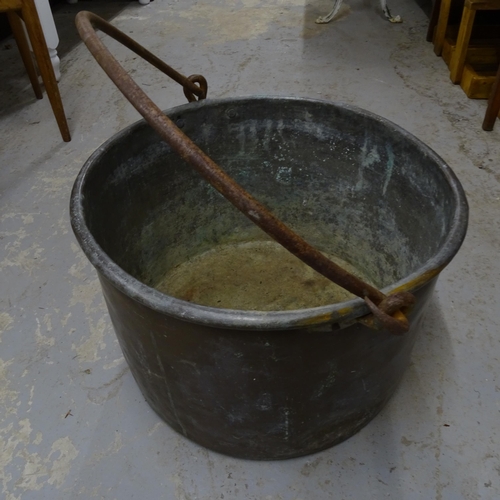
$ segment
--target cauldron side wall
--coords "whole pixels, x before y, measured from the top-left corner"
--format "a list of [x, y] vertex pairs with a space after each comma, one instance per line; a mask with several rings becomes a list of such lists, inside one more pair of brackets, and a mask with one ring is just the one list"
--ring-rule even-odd
[[208, 448], [235, 457], [251, 459], [284, 459], [313, 453], [334, 445], [350, 437], [374, 418], [394, 393], [408, 365], [412, 348], [419, 331], [422, 314], [432, 295], [436, 278], [417, 291], [418, 305], [410, 316], [411, 330], [402, 336], [396, 336], [357, 324], [332, 332], [330, 324], [287, 330], [251, 331], [206, 327], [180, 320], [150, 309], [122, 293], [103, 277], [99, 276], [110, 315], [124, 355], [143, 394], [150, 405], [173, 429], [195, 442]]

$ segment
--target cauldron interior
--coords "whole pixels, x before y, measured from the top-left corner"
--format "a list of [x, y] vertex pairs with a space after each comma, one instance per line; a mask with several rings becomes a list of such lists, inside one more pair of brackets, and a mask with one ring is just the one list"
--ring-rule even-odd
[[[186, 134], [245, 188], [295, 230], [322, 251], [337, 255], [358, 268], [378, 287], [382, 288], [413, 273], [437, 252], [447, 236], [455, 207], [453, 195], [440, 170], [431, 168], [429, 159], [418, 147], [369, 115], [361, 115], [348, 108], [326, 107], [321, 102], [312, 102], [305, 108], [300, 101], [241, 99], [200, 107], [190, 105], [176, 109], [170, 115]], [[266, 235], [241, 214], [162, 141], [144, 122], [123, 131], [120, 138], [99, 153], [99, 157], [85, 184], [84, 209], [89, 230], [106, 254], [125, 271], [147, 285], [152, 285], [168, 270], [189, 258], [222, 243], [267, 239]]]

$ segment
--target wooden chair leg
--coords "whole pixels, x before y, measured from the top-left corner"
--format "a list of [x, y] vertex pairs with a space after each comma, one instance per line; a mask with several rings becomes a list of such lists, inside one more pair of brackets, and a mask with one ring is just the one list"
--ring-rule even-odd
[[463, 13], [455, 50], [450, 65], [450, 77], [453, 83], [457, 84], [460, 83], [467, 54], [470, 39], [476, 12], [476, 10], [469, 7], [466, 2]]
[[43, 98], [42, 90], [38, 79], [38, 75], [36, 69], [25, 32], [17, 12], [13, 11], [9, 11], [7, 14], [10, 25], [20, 53], [22, 59], [26, 69], [33, 89], [36, 97], [39, 99]]
[[483, 123], [482, 127], [484, 131], [489, 131], [493, 130], [494, 125], [497, 118], [500, 112], [500, 66], [489, 98], [487, 109]]
[[438, 23], [439, 18], [439, 14], [441, 6], [441, 0], [434, 0], [431, 14], [430, 18], [426, 37], [426, 41], [433, 42], [435, 30]]
[[451, 0], [441, 0], [439, 10], [437, 25], [435, 30], [434, 39], [434, 51], [436, 55], [440, 56], [443, 48], [449, 17], [451, 5]]
[[35, 56], [40, 73], [47, 92], [48, 97], [62, 136], [64, 141], [69, 142], [71, 138], [58, 86], [41, 26], [36, 8], [33, 0], [23, 0], [22, 14]]

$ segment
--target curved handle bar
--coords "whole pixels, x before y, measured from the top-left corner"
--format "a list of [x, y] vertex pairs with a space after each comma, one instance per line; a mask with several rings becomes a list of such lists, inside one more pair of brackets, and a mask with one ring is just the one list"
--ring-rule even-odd
[[194, 100], [194, 94], [201, 99], [205, 98], [207, 86], [205, 78], [200, 75], [195, 75], [187, 78], [176, 71], [122, 32], [98, 16], [88, 11], [80, 11], [76, 17], [76, 25], [80, 35], [89, 50], [106, 73], [119, 89], [162, 139], [218, 191], [255, 224], [285, 248], [309, 266], [324, 276], [350, 292], [364, 299], [374, 316], [360, 319], [363, 323], [377, 329], [383, 328], [395, 334], [401, 334], [409, 330], [408, 320], [401, 310], [411, 306], [415, 300], [414, 296], [407, 292], [399, 292], [387, 297], [379, 290], [338, 266], [294, 232], [247, 192], [186, 136], [149, 98], [111, 54], [98, 37], [93, 25], [97, 27], [107, 34], [127, 47], [182, 85], [189, 100]]

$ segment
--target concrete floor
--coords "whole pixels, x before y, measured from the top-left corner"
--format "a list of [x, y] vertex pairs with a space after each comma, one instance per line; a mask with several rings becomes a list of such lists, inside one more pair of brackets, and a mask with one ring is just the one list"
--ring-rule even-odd
[[[444, 62], [435, 56], [425, 37], [428, 17], [414, 0], [401, 0], [392, 7], [405, 23], [391, 26], [378, 12], [376, 1], [348, 0], [338, 20], [328, 25], [316, 25], [313, 19], [329, 10], [328, 0], [156, 0], [144, 8], [136, 2], [82, 1], [76, 5], [62, 5], [55, 13], [61, 40], [62, 74], [60, 88], [73, 137], [72, 143], [62, 143], [47, 100], [35, 101], [17, 51], [8, 40], [0, 46], [1, 272], [0, 347], [0, 497], [7, 500], [99, 498], [126, 500], [131, 498], [300, 500], [384, 498], [401, 499], [500, 499], [500, 314], [497, 306], [500, 188], [500, 121], [491, 134], [480, 130], [486, 102], [468, 100], [459, 87], [451, 85]], [[456, 172], [467, 193], [471, 210], [468, 236], [457, 257], [442, 274], [404, 380], [389, 405], [366, 427], [343, 444], [313, 456], [281, 462], [246, 462], [209, 452], [175, 433], [154, 414], [141, 395], [125, 363], [109, 321], [95, 273], [77, 245], [69, 226], [68, 203], [73, 181], [85, 160], [102, 142], [138, 118], [77, 39], [72, 18], [81, 9], [93, 10], [107, 18], [185, 74], [202, 73], [209, 81], [209, 97], [273, 94], [320, 98], [353, 103], [396, 122], [436, 150]], [[112, 42], [108, 43], [164, 110], [184, 102], [182, 89]]]

